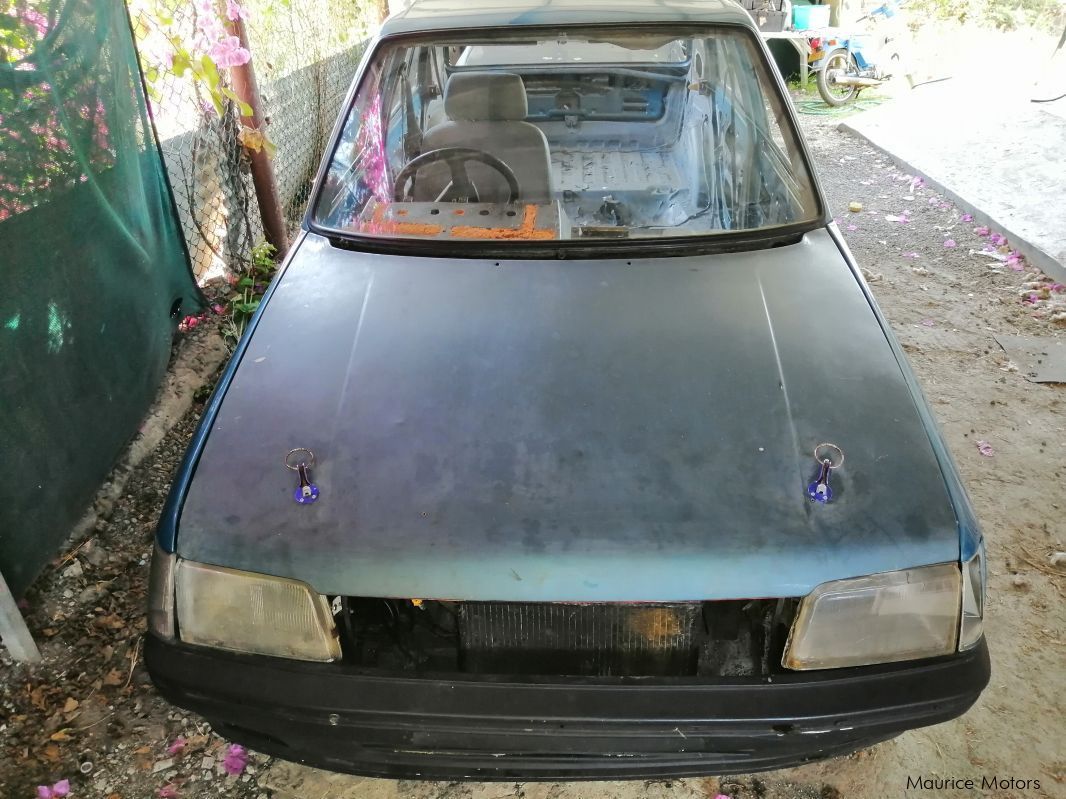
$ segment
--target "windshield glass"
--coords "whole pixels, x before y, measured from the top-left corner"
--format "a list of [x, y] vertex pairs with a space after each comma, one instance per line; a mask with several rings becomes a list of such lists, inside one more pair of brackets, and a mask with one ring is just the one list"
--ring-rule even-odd
[[348, 114], [314, 211], [317, 225], [347, 234], [385, 238], [523, 241], [694, 236], [766, 229], [816, 220], [818, 209], [809, 173], [761, 52], [743, 30], [721, 28], [686, 34], [568, 28], [565, 33], [480, 32], [382, 45], [373, 57]]

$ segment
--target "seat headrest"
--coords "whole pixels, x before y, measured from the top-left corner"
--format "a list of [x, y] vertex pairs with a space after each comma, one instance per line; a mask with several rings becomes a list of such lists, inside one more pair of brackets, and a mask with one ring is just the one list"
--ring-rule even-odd
[[447, 117], [452, 120], [479, 121], [525, 120], [528, 112], [527, 98], [523, 81], [518, 74], [484, 71], [455, 73], [449, 79], [445, 88], [444, 107]]

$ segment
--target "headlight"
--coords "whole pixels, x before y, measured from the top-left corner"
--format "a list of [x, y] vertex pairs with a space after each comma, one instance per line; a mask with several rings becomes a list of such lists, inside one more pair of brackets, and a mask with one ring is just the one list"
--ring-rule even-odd
[[301, 582], [265, 575], [206, 565], [178, 559], [175, 572], [176, 614], [179, 638], [185, 642], [236, 651], [315, 661], [331, 661], [341, 656], [340, 647], [326, 598], [313, 592], [309, 586]]
[[960, 620], [961, 576], [958, 562], [823, 583], [802, 600], [784, 655], [783, 664], [786, 668], [801, 670], [867, 665], [946, 655], [956, 651]]
[[962, 567], [962, 603], [959, 642], [959, 651], [973, 648], [980, 640], [983, 633], [983, 619], [985, 572], [982, 548], [968, 561]]

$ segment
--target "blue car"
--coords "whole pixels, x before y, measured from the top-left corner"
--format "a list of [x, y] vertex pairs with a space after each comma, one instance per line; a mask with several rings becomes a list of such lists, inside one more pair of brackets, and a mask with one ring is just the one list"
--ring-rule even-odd
[[747, 12], [727, 0], [469, 3], [423, 0], [389, 19], [366, 52], [324, 159], [302, 229], [206, 410], [157, 528], [145, 659], [163, 696], [206, 717], [217, 731], [265, 753], [330, 769], [380, 776], [478, 780], [633, 778], [753, 772], [835, 756], [965, 713], [989, 681], [989, 660], [982, 634], [985, 576], [983, 540], [954, 464], [905, 359], [832, 220], [780, 79]]

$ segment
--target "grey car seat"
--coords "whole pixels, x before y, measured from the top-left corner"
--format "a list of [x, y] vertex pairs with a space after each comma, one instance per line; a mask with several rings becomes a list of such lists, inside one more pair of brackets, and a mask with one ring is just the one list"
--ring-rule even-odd
[[[431, 128], [423, 134], [422, 153], [447, 147], [464, 147], [484, 151], [501, 160], [512, 169], [518, 181], [521, 202], [546, 203], [552, 200], [550, 155], [547, 140], [539, 128], [524, 121], [528, 112], [526, 91], [521, 77], [511, 73], [480, 71], [454, 73], [447, 82], [444, 97], [444, 110], [448, 120]], [[509, 195], [506, 181], [492, 168], [474, 161], [467, 161], [466, 170], [477, 190], [480, 202], [506, 202]], [[433, 201], [448, 184], [449, 173], [444, 164], [431, 164], [420, 171], [414, 186], [414, 199]]]

